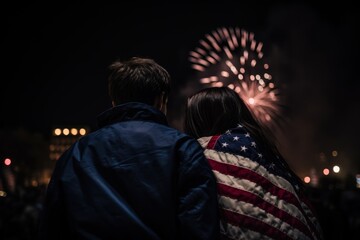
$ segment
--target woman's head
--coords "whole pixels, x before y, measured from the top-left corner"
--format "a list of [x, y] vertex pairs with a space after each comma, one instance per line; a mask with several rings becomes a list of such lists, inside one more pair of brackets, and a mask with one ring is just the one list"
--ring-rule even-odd
[[[219, 135], [224, 133], [228, 130], [235, 127], [240, 123], [256, 142], [260, 151], [266, 154], [271, 154], [278, 156], [278, 160], [282, 162], [284, 167], [295, 176], [297, 176], [290, 168], [282, 157], [276, 146], [276, 141], [274, 136], [268, 128], [261, 127], [255, 119], [244, 102], [235, 91], [225, 87], [214, 87], [203, 89], [188, 98], [184, 125], [184, 129], [186, 133], [196, 138], [207, 136]], [[301, 183], [301, 180], [297, 180]]]
[[245, 122], [252, 125], [257, 125], [250, 112], [245, 104], [236, 92], [226, 87], [213, 87], [209, 88], [203, 89], [188, 98], [184, 126], [185, 132], [186, 132], [196, 138], [224, 133], [228, 129], [236, 127], [239, 123], [243, 124]]

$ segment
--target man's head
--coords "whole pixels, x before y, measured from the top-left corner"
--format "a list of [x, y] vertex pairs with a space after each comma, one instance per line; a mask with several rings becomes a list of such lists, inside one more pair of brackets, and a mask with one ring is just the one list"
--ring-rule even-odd
[[152, 59], [142, 58], [135, 58], [125, 61], [116, 61], [110, 65], [109, 86], [109, 94], [114, 105], [117, 105], [129, 102], [141, 102], [155, 107], [166, 114], [166, 109], [168, 96], [170, 89], [170, 77], [169, 73]]

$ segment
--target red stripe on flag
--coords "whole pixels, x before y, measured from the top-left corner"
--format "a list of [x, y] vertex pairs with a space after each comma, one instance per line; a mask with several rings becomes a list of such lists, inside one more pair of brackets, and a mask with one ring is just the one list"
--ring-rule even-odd
[[214, 149], [215, 146], [217, 141], [220, 137], [220, 135], [216, 135], [212, 137], [211, 138], [207, 146], [207, 149]]
[[246, 191], [238, 189], [219, 183], [218, 184], [218, 191], [220, 195], [226, 196], [231, 198], [237, 200], [250, 203], [257, 207], [258, 207], [280, 219], [286, 222], [293, 227], [298, 229], [310, 238], [313, 238], [309, 230], [306, 225], [297, 218], [292, 216], [288, 213], [267, 202], [260, 197], [256, 195]]
[[250, 181], [254, 182], [260, 185], [270, 193], [274, 195], [287, 202], [292, 204], [298, 208], [306, 219], [307, 222], [311, 229], [311, 231], [315, 232], [317, 236], [321, 235], [316, 229], [316, 228], [312, 223], [308, 216], [305, 212], [296, 196], [292, 193], [279, 187], [275, 185], [266, 178], [251, 170], [238, 166], [230, 165], [225, 163], [221, 163], [211, 159], [208, 159], [212, 169], [226, 175], [230, 175], [240, 179], [246, 179]]
[[231, 224], [239, 227], [242, 228], [244, 227], [248, 229], [268, 236], [275, 239], [287, 239], [291, 240], [293, 238], [291, 238], [287, 235], [278, 229], [268, 224], [253, 218], [241, 214], [226, 210], [222, 209], [221, 211], [221, 215], [223, 215]]
[[211, 159], [208, 160], [213, 170], [215, 170], [223, 174], [228, 175], [241, 179], [246, 179], [262, 186], [267, 191], [276, 196], [300, 208], [301, 207], [296, 197], [292, 193], [285, 190], [275, 185], [266, 178], [251, 170], [237, 166], [221, 163]]

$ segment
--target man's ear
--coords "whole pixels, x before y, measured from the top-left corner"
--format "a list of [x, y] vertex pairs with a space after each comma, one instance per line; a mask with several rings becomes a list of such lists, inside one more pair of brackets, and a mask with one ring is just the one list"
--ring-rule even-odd
[[166, 115], [167, 111], [167, 105], [168, 99], [165, 95], [165, 93], [161, 93], [161, 95], [160, 95], [155, 98], [154, 107], [156, 108], [162, 112]]
[[115, 103], [116, 102], [112, 101], [112, 106], [115, 107]]

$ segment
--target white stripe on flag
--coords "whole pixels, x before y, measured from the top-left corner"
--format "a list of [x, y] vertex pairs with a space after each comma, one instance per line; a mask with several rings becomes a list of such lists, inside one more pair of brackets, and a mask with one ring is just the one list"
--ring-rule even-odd
[[[221, 163], [243, 168], [250, 170], [264, 177], [274, 185], [289, 192], [293, 194], [296, 199], [301, 203], [291, 184], [284, 179], [270, 173], [263, 167], [257, 163], [250, 160], [250, 159], [239, 156], [226, 153], [218, 152], [211, 150], [206, 150], [205, 153], [206, 157], [213, 160]], [[255, 182], [255, 183], [245, 179], [239, 179], [235, 177], [228, 175], [223, 174], [217, 171], [214, 171], [215, 175], [220, 183], [222, 183], [228, 186], [248, 191], [249, 192], [254, 193], [261, 197], [268, 202], [285, 211], [291, 215], [298, 218], [306, 224], [306, 221], [303, 215], [295, 205], [287, 203], [263, 189], [259, 184]]]
[[223, 196], [219, 196], [219, 201], [220, 207], [226, 210], [250, 217], [267, 224], [279, 230], [291, 238], [296, 239], [310, 239], [309, 237], [299, 230], [295, 228], [291, 225], [260, 208], [250, 203], [235, 200], [231, 198]]

